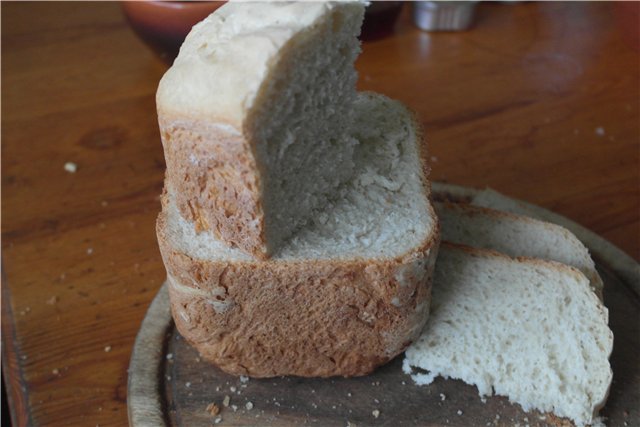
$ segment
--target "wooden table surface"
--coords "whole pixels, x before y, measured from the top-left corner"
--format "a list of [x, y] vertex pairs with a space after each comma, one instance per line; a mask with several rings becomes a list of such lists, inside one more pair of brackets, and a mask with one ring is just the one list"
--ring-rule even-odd
[[[127, 424], [126, 393], [127, 369], [132, 345], [145, 311], [165, 277], [153, 230], [165, 168], [155, 113], [154, 94], [165, 67], [129, 30], [117, 3], [2, 3], [2, 359], [14, 425], [123, 425]], [[609, 3], [529, 3], [510, 5], [495, 3], [479, 5], [475, 28], [469, 32], [430, 34], [414, 29], [405, 10], [392, 37], [364, 44], [358, 64], [361, 88], [378, 91], [400, 100], [417, 111], [424, 124], [432, 162], [432, 179], [471, 186], [492, 188], [558, 212], [604, 236], [636, 259], [640, 259], [640, 57], [619, 31]], [[75, 174], [64, 171], [66, 161], [78, 164]]]

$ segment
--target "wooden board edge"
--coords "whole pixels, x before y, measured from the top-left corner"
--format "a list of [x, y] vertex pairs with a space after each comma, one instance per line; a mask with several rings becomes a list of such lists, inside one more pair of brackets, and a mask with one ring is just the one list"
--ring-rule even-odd
[[[129, 425], [137, 427], [155, 427], [168, 425], [162, 399], [162, 366], [164, 358], [167, 334], [172, 325], [168, 290], [165, 282], [152, 302], [142, 323], [135, 341], [128, 370], [127, 399]], [[134, 371], [136, 375], [130, 375]]]
[[23, 371], [19, 357], [18, 343], [12, 321], [13, 315], [11, 304], [10, 290], [6, 283], [6, 277], [4, 271], [4, 263], [2, 263], [2, 270], [0, 274], [1, 280], [0, 286], [1, 288], [1, 332], [2, 336], [1, 343], [1, 352], [2, 366], [7, 394], [7, 398], [10, 410], [11, 422], [12, 426], [23, 426], [32, 425], [32, 419], [28, 403], [28, 396], [26, 392], [26, 382], [24, 378]]
[[[141, 326], [133, 348], [129, 369], [127, 400], [130, 427], [148, 427], [169, 426], [168, 419], [163, 407], [161, 385], [162, 367], [167, 334], [172, 325], [172, 321], [167, 287], [166, 282], [160, 289], [150, 306]], [[602, 237], [564, 217], [543, 208], [496, 193], [496, 195], [503, 198], [505, 202], [514, 203], [522, 209], [519, 213], [558, 224], [570, 230], [587, 246], [589, 250], [601, 259], [610, 267], [612, 272], [618, 275], [624, 284], [629, 284], [631, 290], [636, 296], [640, 294], [640, 265], [631, 257]], [[481, 190], [445, 183], [433, 182], [432, 187], [432, 196], [436, 199], [465, 202], [470, 203]], [[144, 350], [150, 348], [155, 349], [153, 354], [145, 354]], [[135, 377], [130, 374], [136, 372]]]

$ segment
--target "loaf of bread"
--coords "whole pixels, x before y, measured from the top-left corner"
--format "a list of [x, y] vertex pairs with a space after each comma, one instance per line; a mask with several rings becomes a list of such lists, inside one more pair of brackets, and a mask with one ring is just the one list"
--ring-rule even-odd
[[178, 190], [171, 179], [167, 179], [162, 212], [158, 218], [157, 231], [160, 248], [167, 271], [172, 311], [177, 329], [204, 357], [229, 373], [261, 377], [285, 375], [310, 376], [351, 376], [367, 374], [403, 351], [419, 334], [428, 317], [431, 276], [439, 242], [437, 219], [430, 203], [421, 132], [413, 117], [403, 106], [383, 96], [363, 93], [355, 99], [349, 137], [355, 140], [354, 170], [351, 179], [339, 186], [325, 209], [316, 211], [311, 222], [296, 232], [270, 260], [259, 260], [207, 233], [199, 233], [196, 223], [179, 209]]
[[442, 240], [478, 248], [491, 249], [513, 257], [529, 257], [559, 262], [574, 267], [579, 270], [589, 279], [592, 290], [602, 299], [603, 283], [588, 250], [573, 233], [561, 226], [529, 217], [482, 207], [458, 203], [436, 202], [434, 206], [440, 219]]
[[459, 379], [476, 386], [481, 395], [502, 394], [528, 411], [535, 409], [571, 419], [578, 427], [592, 423], [599, 408], [604, 405], [612, 379], [612, 372], [608, 359], [613, 347], [613, 335], [608, 326], [608, 311], [590, 288], [588, 279], [578, 270], [560, 263], [527, 258], [511, 258], [493, 251], [458, 246], [442, 242], [434, 276], [431, 314], [420, 339], [407, 350], [403, 368], [418, 384], [428, 384], [437, 376]]
[[198, 231], [208, 233], [228, 245], [261, 259], [269, 258], [297, 231], [315, 219], [316, 211], [334, 200], [339, 187], [353, 178], [355, 168], [354, 151], [358, 142], [345, 130], [353, 121], [357, 74], [353, 64], [360, 50], [358, 36], [364, 12], [363, 2], [259, 2], [250, 4], [229, 2], [192, 29], [173, 65], [162, 78], [157, 93], [157, 111], [167, 167], [166, 180], [174, 189], [175, 202], [182, 216], [195, 224]]

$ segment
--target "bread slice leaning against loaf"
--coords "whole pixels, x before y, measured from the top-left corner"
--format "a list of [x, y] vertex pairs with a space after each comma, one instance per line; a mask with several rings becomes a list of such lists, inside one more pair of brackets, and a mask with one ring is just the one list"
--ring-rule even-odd
[[358, 142], [354, 177], [338, 189], [324, 212], [316, 216], [311, 223], [292, 237], [278, 254], [269, 260], [258, 260], [237, 249], [230, 248], [210, 234], [198, 233], [196, 224], [183, 216], [177, 206], [175, 190], [168, 180], [157, 227], [159, 244], [167, 271], [172, 311], [177, 329], [205, 358], [229, 373], [260, 377], [286, 375], [309, 376], [353, 376], [367, 374], [400, 353], [417, 338], [428, 316], [431, 276], [439, 242], [437, 219], [431, 205], [420, 131], [411, 114], [400, 104], [380, 95], [360, 94], [354, 105], [355, 120], [351, 134]]
[[193, 222], [199, 231], [210, 233], [220, 240], [264, 260], [275, 253], [291, 235], [311, 221], [339, 187], [352, 178], [355, 170], [354, 151], [358, 143], [346, 130], [353, 120], [357, 75], [353, 64], [360, 50], [359, 33], [364, 11], [363, 2], [229, 2], [192, 29], [173, 65], [162, 78], [156, 96], [159, 123], [167, 167], [166, 179], [175, 190], [175, 202], [183, 217]]
[[512, 257], [529, 257], [559, 262], [578, 269], [589, 279], [592, 290], [602, 299], [603, 283], [585, 245], [572, 233], [564, 227], [517, 214], [461, 203], [435, 202], [434, 206], [440, 219], [442, 241], [498, 251]]
[[[442, 243], [434, 275], [433, 295], [430, 317], [420, 339], [407, 350], [403, 368], [419, 384], [428, 384], [437, 376], [462, 380], [477, 387], [481, 395], [501, 394], [522, 406], [525, 411], [537, 410], [568, 418], [580, 426], [592, 423], [595, 415], [607, 398], [612, 376], [609, 360], [613, 344], [613, 335], [608, 326], [608, 312], [590, 288], [588, 279], [576, 269], [558, 263], [528, 258], [511, 258], [496, 252]], [[415, 367], [427, 373], [414, 372]]]

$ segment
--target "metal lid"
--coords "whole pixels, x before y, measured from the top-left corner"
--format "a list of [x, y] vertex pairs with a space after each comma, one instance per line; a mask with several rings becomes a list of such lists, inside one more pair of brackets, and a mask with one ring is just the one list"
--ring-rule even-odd
[[467, 29], [471, 25], [477, 1], [418, 1], [413, 3], [413, 18], [415, 25], [424, 30], [431, 31], [458, 31]]

